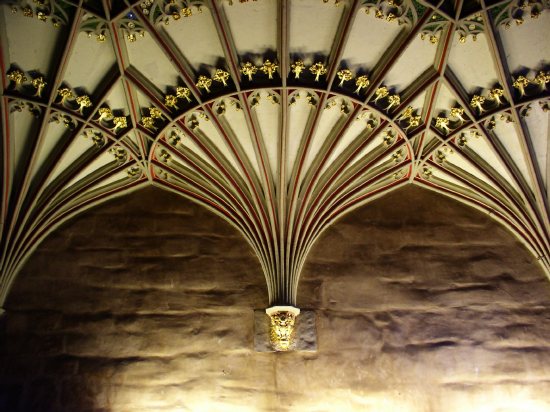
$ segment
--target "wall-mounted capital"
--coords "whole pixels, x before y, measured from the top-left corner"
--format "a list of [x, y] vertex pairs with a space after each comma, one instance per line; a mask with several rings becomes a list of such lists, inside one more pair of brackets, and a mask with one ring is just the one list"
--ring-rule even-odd
[[290, 306], [274, 306], [265, 310], [270, 319], [270, 341], [272, 346], [275, 351], [287, 351], [292, 348], [294, 341], [294, 326], [296, 317], [300, 314], [300, 309]]

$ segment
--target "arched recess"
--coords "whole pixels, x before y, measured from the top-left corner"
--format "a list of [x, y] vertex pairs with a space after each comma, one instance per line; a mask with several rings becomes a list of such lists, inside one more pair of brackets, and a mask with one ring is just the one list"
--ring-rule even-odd
[[[277, 357], [253, 351], [252, 310], [267, 305], [266, 288], [257, 261], [237, 231], [191, 202], [148, 188], [92, 210], [59, 230], [44, 242], [16, 286], [0, 342], [3, 369], [0, 380], [15, 397], [19, 393], [28, 410], [71, 411], [103, 408], [113, 410], [197, 409], [215, 404], [220, 409], [246, 410], [252, 401], [256, 410], [279, 408], [313, 410], [330, 407], [360, 411], [372, 405], [396, 408], [445, 409], [450, 403], [471, 409], [482, 403], [496, 407], [534, 405], [545, 411], [547, 404], [548, 319], [550, 286], [528, 253], [513, 237], [485, 215], [438, 195], [409, 185], [347, 215], [330, 227], [311, 253], [302, 278], [297, 304], [317, 313], [318, 353], [294, 352]], [[73, 256], [79, 248], [83, 252], [65, 266], [63, 256]], [[288, 373], [302, 376], [298, 381], [280, 378]], [[113, 239], [112, 229], [117, 226], [123, 238]], [[51, 273], [39, 272], [52, 259]], [[409, 204], [418, 205], [419, 210], [403, 207]], [[169, 239], [160, 253], [162, 239]], [[193, 263], [192, 256], [204, 255]]]
[[437, 192], [415, 185], [408, 185], [374, 201], [357, 208], [341, 217], [324, 231], [311, 250], [301, 278], [298, 303], [303, 308], [313, 307], [328, 311], [362, 309], [384, 312], [389, 309], [399, 311], [401, 305], [426, 305], [428, 310], [436, 307], [468, 305], [469, 296], [481, 305], [491, 306], [496, 302], [483, 298], [484, 291], [489, 290], [509, 305], [519, 304], [529, 297], [534, 286], [526, 286], [532, 281], [539, 283], [542, 291], [534, 293], [541, 302], [550, 289], [544, 269], [521, 240], [505, 226], [494, 220], [489, 214]]

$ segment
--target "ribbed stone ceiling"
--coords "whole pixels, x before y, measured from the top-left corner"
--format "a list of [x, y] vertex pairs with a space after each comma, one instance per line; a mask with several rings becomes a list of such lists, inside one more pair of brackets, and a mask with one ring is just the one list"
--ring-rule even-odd
[[86, 0], [12, 1], [1, 7], [2, 131], [2, 216], [0, 304], [4, 301], [18, 271], [37, 244], [63, 222], [101, 202], [151, 183], [197, 201], [237, 227], [254, 250], [264, 270], [271, 305], [295, 305], [299, 275], [311, 247], [324, 229], [345, 213], [404, 185], [413, 184], [444, 194], [485, 212], [511, 230], [550, 274], [549, 201], [548, 191], [549, 163], [550, 2], [546, 1], [307, 0], [207, 1], [162, 0], [132, 1]]

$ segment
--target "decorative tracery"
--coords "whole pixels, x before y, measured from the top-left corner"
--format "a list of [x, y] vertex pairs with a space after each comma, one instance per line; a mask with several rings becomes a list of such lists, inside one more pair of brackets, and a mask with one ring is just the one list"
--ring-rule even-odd
[[[489, 87], [460, 85], [448, 64], [454, 38], [468, 43], [484, 33], [496, 59], [502, 58], [495, 28], [529, 14], [535, 17], [548, 7], [546, 2], [511, 2], [491, 7], [471, 6], [471, 13], [453, 21], [446, 11], [411, 1], [337, 1], [343, 11], [329, 49], [314, 53], [290, 52], [288, 27], [289, 11], [281, 7], [275, 45], [259, 50], [240, 49], [233, 32], [240, 30], [222, 9], [229, 4], [220, 2], [148, 0], [122, 7], [111, 20], [100, 13], [94, 14], [73, 2], [34, 2], [33, 15], [49, 6], [48, 20], [53, 21], [58, 6], [66, 13], [64, 46], [53, 72], [6, 63], [3, 97], [11, 122], [30, 123], [28, 144], [2, 154], [13, 164], [11, 153], [23, 153], [4, 182], [10, 202], [2, 202], [2, 213], [9, 218], [2, 233], [1, 283], [3, 300], [21, 264], [41, 238], [62, 221], [96, 203], [151, 181], [202, 204], [238, 228], [260, 260], [268, 286], [270, 304], [288, 308], [272, 316], [281, 349], [290, 347], [292, 310], [298, 302], [297, 289], [301, 271], [316, 240], [338, 217], [376, 197], [409, 183], [421, 185], [488, 211], [509, 227], [550, 271], [547, 211], [540, 198], [542, 178], [532, 158], [517, 166], [518, 152], [530, 150], [523, 123], [526, 118], [548, 108], [549, 74], [544, 64], [509, 74], [506, 60], [493, 65], [501, 70]], [[395, 32], [401, 49], [390, 47], [377, 60], [366, 63], [353, 56], [345, 59], [356, 13], [365, 13], [401, 27]], [[82, 31], [113, 52], [113, 65], [93, 87], [64, 80], [74, 43], [69, 40]], [[195, 18], [202, 11], [201, 18], [209, 18], [216, 33], [209, 33], [223, 54], [205, 62], [197, 60], [204, 50], [187, 53], [188, 43], [177, 43], [163, 28], [164, 24]], [[428, 69], [406, 82], [390, 79], [393, 70], [420, 34], [434, 45], [434, 61], [423, 61]], [[144, 53], [128, 58], [128, 45], [146, 34], [149, 40], [131, 45], [151, 52], [154, 46], [158, 63]], [[518, 140], [516, 152], [498, 134], [507, 126]], [[79, 16], [81, 23], [71, 26], [71, 15]], [[262, 1], [242, 5], [261, 9]]]

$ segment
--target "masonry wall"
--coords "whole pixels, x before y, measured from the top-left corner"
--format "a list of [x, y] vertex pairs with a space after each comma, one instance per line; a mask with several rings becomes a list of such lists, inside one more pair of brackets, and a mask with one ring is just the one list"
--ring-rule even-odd
[[17, 279], [6, 305], [7, 312], [0, 320], [0, 411], [133, 411], [427, 411], [550, 411], [550, 284], [531, 256], [510, 234], [479, 212], [413, 186], [394, 193], [347, 216], [324, 234], [310, 256], [299, 290], [299, 306], [317, 311], [318, 353], [258, 353], [253, 351], [253, 310], [267, 306], [267, 292], [259, 264], [239, 234], [225, 222], [176, 195], [149, 188], [97, 208], [53, 233], [38, 249]]

